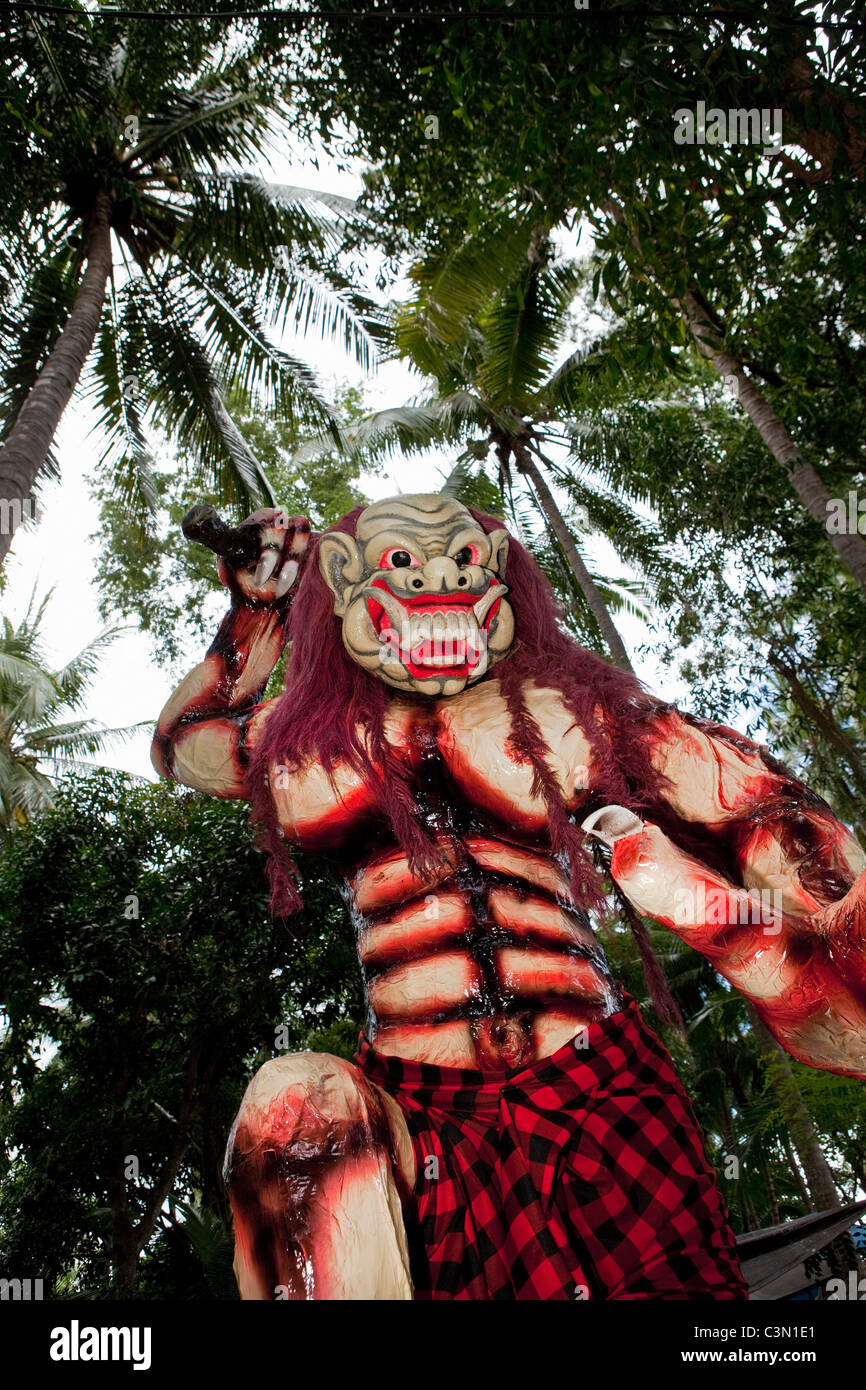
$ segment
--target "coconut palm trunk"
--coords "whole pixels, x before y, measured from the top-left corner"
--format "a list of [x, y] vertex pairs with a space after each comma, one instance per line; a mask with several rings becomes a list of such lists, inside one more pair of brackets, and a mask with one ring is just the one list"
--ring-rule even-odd
[[584, 563], [570, 530], [541, 471], [524, 445], [517, 445], [514, 451], [516, 467], [530, 480], [547, 521], [561, 547], [581, 591], [597, 623], [614, 662], [627, 669], [632, 669], [627, 651], [603, 597]]
[[[781, 466], [807, 512], [820, 524], [840, 559], [862, 589], [866, 593], [866, 540], [856, 532], [835, 534], [827, 530], [830, 494], [813, 466], [805, 460], [783, 421], [745, 372], [742, 362], [724, 347], [719, 326], [693, 291], [687, 290], [682, 299], [671, 293], [661, 267], [648, 255], [636, 233], [631, 232], [630, 240], [644, 262], [646, 268], [670, 299], [699, 348], [723, 380], [735, 380], [737, 390], [737, 399], [772, 455]], [[625, 222], [625, 210], [615, 198], [605, 198], [599, 206], [618, 226]]]
[[831, 499], [830, 494], [814, 467], [804, 459], [783, 421], [745, 372], [743, 365], [735, 355], [720, 345], [718, 330], [691, 291], [687, 292], [682, 302], [676, 302], [698, 346], [722, 379], [736, 381], [736, 397], [769, 450], [785, 472], [805, 509], [823, 527], [839, 558], [866, 593], [866, 541], [856, 531], [832, 533], [827, 530]]
[[100, 191], [95, 198], [88, 228], [86, 247], [87, 265], [68, 318], [26, 398], [5, 441], [0, 448], [0, 502], [5, 525], [0, 526], [0, 564], [5, 559], [26, 500], [31, 497], [37, 477], [43, 467], [60, 421], [79, 379], [99, 327], [111, 268], [111, 200], [106, 192]]
[[804, 1172], [815, 1210], [821, 1211], [835, 1208], [840, 1203], [836, 1183], [797, 1083], [787, 1054], [765, 1026], [751, 1006], [749, 1010], [754, 1032], [759, 1048], [769, 1065], [770, 1080]]

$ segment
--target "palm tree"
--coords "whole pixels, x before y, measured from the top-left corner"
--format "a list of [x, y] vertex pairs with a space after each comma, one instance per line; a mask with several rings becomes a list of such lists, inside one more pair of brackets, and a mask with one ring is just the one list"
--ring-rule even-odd
[[53, 803], [54, 791], [51, 776], [80, 767], [80, 756], [97, 754], [109, 739], [125, 736], [134, 730], [105, 730], [86, 718], [75, 717], [103, 653], [118, 634], [118, 629], [106, 629], [58, 671], [49, 670], [44, 661], [40, 626], [50, 594], [36, 607], [32, 596], [24, 617], [15, 627], [7, 616], [0, 627], [0, 840]]
[[7, 249], [0, 262], [0, 504], [0, 561], [6, 556], [21, 510], [41, 475], [56, 465], [49, 455], [57, 426], [94, 348], [92, 383], [116, 487], [140, 511], [154, 501], [143, 422], [147, 414], [180, 445], [193, 448], [226, 499], [247, 507], [273, 498], [265, 474], [222, 399], [229, 384], [261, 392], [283, 417], [307, 420], [318, 429], [332, 427], [332, 415], [308, 366], [272, 341], [268, 330], [294, 325], [341, 337], [364, 363], [371, 351], [372, 311], [338, 268], [339, 228], [352, 212], [349, 200], [271, 184], [242, 171], [288, 128], [275, 65], [256, 23], [228, 33], [224, 20], [159, 23], [101, 15], [94, 21], [80, 0], [64, 0], [65, 14], [19, 11], [9, 18], [0, 63], [0, 145], [7, 157], [9, 204], [1, 222]]
[[[593, 576], [581, 554], [569, 519], [561, 511], [547, 478], [562, 472], [548, 451], [551, 445], [567, 444], [572, 381], [583, 368], [583, 353], [573, 352], [557, 367], [569, 334], [569, 316], [583, 275], [578, 265], [555, 263], [548, 238], [537, 225], [517, 223], [483, 245], [466, 244], [442, 263], [430, 260], [410, 272], [416, 286], [414, 297], [395, 312], [391, 325], [393, 351], [435, 382], [433, 396], [397, 409], [381, 411], [349, 424], [344, 432], [348, 447], [370, 457], [424, 449], [434, 444], [464, 445], [458, 464], [484, 463], [493, 452], [503, 493], [510, 495], [514, 473], [524, 479], [564, 560], [580, 600], [585, 605], [613, 660], [628, 668], [631, 662], [610, 610], [635, 607], [634, 591]], [[590, 522], [608, 535], [614, 529], [621, 540], [620, 554], [650, 580], [663, 561], [650, 526], [610, 491], [585, 486], [578, 503]]]
[[[613, 385], [599, 380], [610, 344], [602, 338], [585, 364], [584, 379], [573, 383], [569, 458], [556, 477], [569, 501], [583, 502], [581, 472], [600, 478], [607, 487], [654, 512], [661, 540], [689, 559], [685, 580], [682, 566], [663, 583], [657, 595], [661, 603], [690, 613], [689, 630], [699, 628], [703, 652], [713, 652], [713, 670], [725, 673], [734, 659], [732, 642], [741, 643], [744, 656], [764, 672], [763, 713], [773, 732], [776, 756], [791, 755], [804, 779], [832, 801], [863, 839], [866, 778], [862, 714], [864, 689], [860, 643], [844, 641], [847, 631], [859, 632], [857, 597], [842, 592], [822, 545], [803, 539], [803, 549], [796, 552], [788, 502], [767, 491], [750, 426], [736, 417], [701, 377], [672, 389], [649, 374], [640, 391], [626, 375]], [[821, 656], [809, 655], [810, 634], [820, 635]], [[752, 678], [748, 698], [757, 702], [758, 686]], [[797, 573], [797, 565], [809, 565], [807, 578]], [[788, 540], [793, 547], [785, 554], [780, 543]]]

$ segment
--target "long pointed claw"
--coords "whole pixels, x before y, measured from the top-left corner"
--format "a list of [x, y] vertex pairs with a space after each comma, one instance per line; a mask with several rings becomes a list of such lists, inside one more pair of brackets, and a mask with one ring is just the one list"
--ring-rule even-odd
[[270, 578], [279, 563], [280, 553], [278, 549], [270, 548], [262, 554], [255, 572], [253, 583], [255, 588], [261, 588]]
[[277, 580], [275, 591], [275, 597], [279, 598], [286, 594], [293, 584], [299, 569], [299, 565], [297, 561], [293, 560], [287, 560], [284, 564]]

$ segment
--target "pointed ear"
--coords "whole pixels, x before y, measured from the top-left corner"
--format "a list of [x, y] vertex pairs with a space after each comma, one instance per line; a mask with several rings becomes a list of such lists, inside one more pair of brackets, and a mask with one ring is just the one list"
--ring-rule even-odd
[[362, 554], [354, 538], [341, 532], [328, 532], [322, 536], [319, 548], [319, 570], [334, 595], [334, 610], [336, 615], [342, 617], [346, 609], [347, 591], [364, 576], [364, 564]]
[[488, 567], [496, 572], [500, 578], [504, 578], [508, 553], [509, 541], [508, 533], [502, 528], [489, 533], [488, 538], [491, 549], [491, 556]]

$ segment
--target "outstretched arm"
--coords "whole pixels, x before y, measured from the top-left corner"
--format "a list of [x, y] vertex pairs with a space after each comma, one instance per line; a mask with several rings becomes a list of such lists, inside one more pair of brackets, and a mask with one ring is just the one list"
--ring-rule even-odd
[[585, 828], [612, 845], [611, 874], [636, 909], [665, 925], [698, 950], [750, 1001], [775, 1037], [794, 1057], [818, 1068], [866, 1078], [866, 858], [853, 836], [833, 815], [828, 806], [748, 740], [733, 731], [686, 720], [670, 709], [658, 717], [650, 735], [653, 763], [666, 779], [663, 798], [682, 821], [707, 828], [733, 869], [730, 879], [679, 848], [657, 825], [642, 822], [622, 808], [607, 807], [585, 821]]
[[205, 658], [182, 682], [161, 712], [152, 746], [152, 760], [158, 772], [195, 789], [226, 799], [244, 796], [244, 777], [249, 754], [274, 701], [261, 703], [261, 695], [285, 645], [286, 619], [310, 538], [310, 523], [304, 518], [288, 518], [276, 508], [258, 510], [231, 534], [235, 545], [226, 547], [218, 563], [220, 577], [231, 593], [232, 603]]

